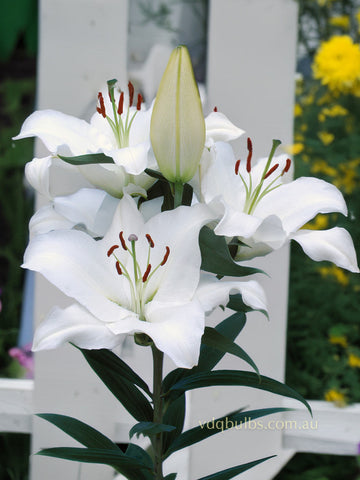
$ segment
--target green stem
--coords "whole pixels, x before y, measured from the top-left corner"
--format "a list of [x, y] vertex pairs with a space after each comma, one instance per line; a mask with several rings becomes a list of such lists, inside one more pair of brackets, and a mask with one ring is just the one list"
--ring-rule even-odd
[[[152, 347], [153, 357], [153, 400], [154, 412], [153, 419], [154, 423], [162, 424], [163, 411], [162, 386], [163, 362], [164, 354], [153, 345]], [[158, 433], [153, 437], [154, 459], [154, 471], [156, 480], [163, 480], [162, 463], [162, 433]]]
[[182, 205], [182, 200], [184, 187], [183, 183], [176, 182], [174, 185], [174, 209], [181, 205]]

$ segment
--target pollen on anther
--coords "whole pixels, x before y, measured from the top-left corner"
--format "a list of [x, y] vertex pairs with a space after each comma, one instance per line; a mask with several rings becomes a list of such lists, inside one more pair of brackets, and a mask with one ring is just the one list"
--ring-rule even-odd
[[291, 164], [291, 160], [289, 157], [286, 161], [286, 164], [281, 174], [282, 175], [283, 175], [289, 171]]
[[151, 234], [146, 234], [145, 236], [151, 248], [154, 248], [154, 242], [151, 236], [149, 235]]
[[119, 245], [114, 245], [107, 251], [107, 255], [109, 258], [118, 247], [119, 249]]
[[124, 92], [122, 91], [120, 95], [118, 107], [117, 111], [118, 115], [122, 115], [123, 111], [124, 97]]
[[151, 264], [148, 264], [147, 268], [142, 278], [142, 282], [145, 283], [147, 280], [151, 270]]
[[98, 95], [98, 100], [100, 104], [100, 109], [98, 106], [97, 109], [98, 113], [102, 115], [105, 119], [106, 117], [106, 113], [104, 101], [103, 96], [101, 92], [99, 92]]
[[167, 245], [166, 248], [166, 252], [162, 261], [160, 265], [163, 266], [167, 261], [170, 253], [170, 249]]
[[122, 275], [122, 271], [119, 261], [117, 261], [115, 265], [116, 267], [117, 273], [120, 275]]
[[128, 83], [129, 97], [129, 106], [130, 108], [133, 104], [134, 92], [134, 87], [132, 83], [130, 82]]
[[218, 112], [217, 106], [215, 106], [213, 110], [214, 112]]
[[248, 136], [247, 141], [247, 143], [248, 153], [246, 169], [249, 174], [251, 171], [251, 163], [253, 150], [252, 143], [251, 139]]
[[137, 100], [137, 105], [136, 107], [139, 112], [141, 109], [141, 105], [143, 101], [143, 98], [141, 94], [139, 92]]
[[123, 232], [122, 230], [119, 234], [119, 238], [123, 249], [125, 250], [129, 250], [128, 249], [126, 245], [125, 240], [123, 236]]
[[267, 179], [279, 166], [279, 164], [275, 164], [264, 176], [264, 179]]
[[239, 171], [240, 164], [241, 160], [239, 159], [238, 159], [235, 164], [235, 174], [238, 175]]

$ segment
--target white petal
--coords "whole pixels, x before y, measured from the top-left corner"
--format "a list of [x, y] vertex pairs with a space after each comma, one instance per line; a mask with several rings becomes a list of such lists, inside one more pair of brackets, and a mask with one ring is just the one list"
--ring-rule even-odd
[[[98, 318], [105, 322], [109, 322], [133, 315], [127, 308], [129, 304], [128, 293], [128, 282], [124, 277], [117, 275], [113, 259], [107, 257], [105, 252], [98, 246], [98, 242], [83, 232], [76, 230], [58, 230], [33, 238], [25, 252], [23, 267], [40, 273], [58, 288], [67, 295], [75, 299]], [[125, 305], [124, 309], [121, 305]]]
[[316, 261], [320, 261], [324, 260], [332, 262], [336, 265], [352, 272], [359, 273], [359, 269], [357, 263], [356, 254], [350, 234], [343, 228], [336, 227], [331, 229], [318, 231], [314, 230], [301, 230], [291, 237], [298, 242], [309, 257]]
[[291, 233], [297, 230], [319, 213], [339, 212], [347, 215], [347, 208], [343, 197], [340, 191], [333, 185], [320, 179], [309, 177], [302, 177], [294, 181], [283, 185], [268, 194], [261, 200], [254, 213], [261, 218], [265, 218], [273, 213], [281, 219], [285, 231]]
[[97, 237], [103, 237], [109, 228], [111, 224], [115, 211], [119, 201], [101, 190], [84, 188], [71, 195], [54, 198], [54, 205], [56, 212], [73, 223], [75, 225], [84, 226], [91, 235]]
[[47, 233], [53, 230], [67, 229], [71, 229], [74, 225], [74, 223], [67, 219], [57, 212], [56, 212], [53, 204], [49, 204], [51, 205], [46, 205], [38, 210], [31, 218], [29, 224], [29, 231], [31, 239], [37, 235]]
[[125, 171], [130, 174], [137, 175], [143, 172], [147, 166], [147, 155], [150, 148], [150, 140], [136, 145], [117, 149], [108, 151], [109, 150], [103, 149], [105, 154], [113, 158], [115, 164], [124, 167]]
[[219, 112], [212, 112], [205, 118], [206, 134], [206, 145], [212, 142], [223, 141], [230, 141], [236, 139], [241, 136], [245, 131], [237, 127], [223, 114]]
[[228, 303], [230, 294], [241, 293], [245, 304], [256, 310], [266, 310], [266, 301], [265, 292], [258, 282], [251, 280], [252, 281], [229, 280], [219, 280], [213, 275], [206, 274], [202, 273], [200, 282], [196, 293], [196, 297], [200, 302], [206, 313], [211, 312], [212, 309], [219, 305], [225, 305]]
[[[34, 112], [25, 121], [18, 136], [14, 137], [15, 140], [35, 136], [41, 139], [50, 152], [55, 153], [60, 153], [76, 155], [80, 155], [90, 151], [92, 151], [89, 139], [89, 133], [90, 125], [85, 121], [69, 115], [53, 110], [43, 110]], [[65, 146], [69, 149], [60, 148]]]
[[223, 217], [219, 223], [214, 230], [217, 235], [222, 235], [231, 237], [234, 236], [238, 236], [246, 239], [247, 238], [252, 236], [260, 226], [262, 223], [262, 219], [242, 212], [237, 210], [231, 206], [223, 202], [225, 209], [225, 213]]
[[129, 177], [122, 166], [111, 164], [90, 164], [79, 166], [78, 168], [82, 175], [93, 185], [104, 190], [111, 195], [118, 198], [122, 197], [124, 187], [129, 181]]
[[50, 168], [52, 161], [52, 156], [41, 158], [35, 158], [30, 162], [25, 165], [25, 175], [27, 180], [32, 187], [46, 198], [50, 200], [52, 199], [50, 192]]
[[75, 304], [63, 309], [57, 307], [53, 308], [45, 320], [39, 326], [36, 330], [33, 343], [33, 351], [53, 349], [70, 341], [81, 348], [92, 349], [97, 349], [106, 348], [111, 349], [123, 342], [124, 337], [120, 335], [116, 335], [109, 330], [106, 325], [100, 321], [79, 305]]

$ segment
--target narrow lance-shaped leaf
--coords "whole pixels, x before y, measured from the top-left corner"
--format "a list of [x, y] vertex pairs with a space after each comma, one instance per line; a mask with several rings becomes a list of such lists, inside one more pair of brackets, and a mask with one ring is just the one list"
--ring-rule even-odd
[[199, 241], [202, 259], [201, 269], [208, 272], [216, 274], [220, 276], [234, 276], [239, 277], [246, 276], [257, 273], [263, 273], [262, 271], [251, 267], [246, 267], [236, 264], [231, 257], [227, 244], [224, 237], [216, 235], [211, 229], [205, 226], [200, 230]]
[[229, 468], [207, 476], [203, 477], [197, 480], [229, 480], [237, 475], [244, 472], [269, 459], [275, 457], [275, 455], [267, 457], [255, 461], [244, 464]]
[[209, 327], [205, 327], [204, 334], [202, 338], [202, 343], [210, 347], [216, 348], [218, 350], [225, 353], [229, 353], [245, 361], [259, 374], [258, 369], [256, 365], [247, 353], [238, 345], [220, 333], [214, 328]]
[[37, 414], [37, 416], [51, 423], [85, 446], [91, 448], [99, 448], [113, 450], [121, 455], [123, 454], [119, 447], [107, 437], [92, 427], [74, 418], [68, 416], [56, 414]]
[[211, 386], [244, 386], [262, 390], [286, 397], [292, 398], [298, 400], [304, 404], [311, 414], [311, 408], [304, 398], [296, 391], [284, 384], [268, 377], [251, 372], [231, 370], [217, 370], [209, 372], [201, 372], [184, 378], [171, 387], [169, 393], [173, 392], [176, 394], [189, 390]]
[[97, 153], [93, 154], [88, 154], [77, 156], [68, 157], [66, 156], [58, 155], [59, 158], [69, 164], [79, 166], [77, 165], [98, 164], [114, 164], [114, 160], [110, 157], [109, 157], [102, 153]]
[[157, 423], [151, 422], [141, 422], [132, 427], [129, 432], [129, 436], [131, 439], [133, 435], [139, 436], [141, 434], [150, 437], [158, 433], [165, 432], [169, 432], [175, 430], [175, 426]]
[[270, 408], [247, 411], [241, 410], [207, 422], [206, 421], [200, 422], [200, 425], [184, 432], [173, 442], [166, 453], [166, 457], [170, 456], [174, 452], [192, 445], [223, 431], [234, 428], [241, 429], [243, 424], [245, 424], [251, 420], [280, 412], [292, 410], [288, 408], [279, 407], [275, 408]]

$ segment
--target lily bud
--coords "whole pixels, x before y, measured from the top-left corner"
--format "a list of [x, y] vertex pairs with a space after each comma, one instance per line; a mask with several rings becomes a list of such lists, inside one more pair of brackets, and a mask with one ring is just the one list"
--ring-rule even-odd
[[150, 136], [153, 149], [161, 173], [170, 181], [174, 183], [186, 183], [195, 175], [204, 148], [205, 138], [205, 123], [198, 88], [194, 75], [188, 50], [185, 46], [178, 46], [172, 53], [160, 84], [155, 102], [151, 119]]

